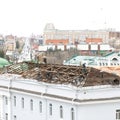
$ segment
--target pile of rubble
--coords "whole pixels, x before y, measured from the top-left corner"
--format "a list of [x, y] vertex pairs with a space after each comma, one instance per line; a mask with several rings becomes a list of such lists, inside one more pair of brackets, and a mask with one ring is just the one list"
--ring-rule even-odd
[[54, 64], [41, 64], [28, 62], [24, 62], [22, 63], [16, 64], [6, 67], [2, 73], [3, 74], [7, 72], [7, 73], [14, 74], [18, 74], [25, 78], [30, 79], [34, 79], [43, 82], [58, 84], [71, 84], [78, 87], [81, 86], [90, 86], [103, 85], [107, 85], [109, 84], [114, 85], [118, 85], [119, 83], [120, 78], [118, 75], [103, 71], [99, 69], [87, 67], [79, 66], [70, 66]]

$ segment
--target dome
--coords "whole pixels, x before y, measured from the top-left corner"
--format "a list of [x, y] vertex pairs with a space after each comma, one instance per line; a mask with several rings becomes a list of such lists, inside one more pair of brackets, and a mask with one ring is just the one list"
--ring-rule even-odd
[[5, 65], [9, 65], [10, 64], [6, 59], [2, 58], [0, 58], [0, 68], [4, 67]]

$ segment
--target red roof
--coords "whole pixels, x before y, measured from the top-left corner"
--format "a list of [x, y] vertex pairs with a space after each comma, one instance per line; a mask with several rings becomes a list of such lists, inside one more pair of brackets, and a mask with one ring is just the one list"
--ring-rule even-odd
[[46, 39], [46, 44], [55, 44], [53, 45], [61, 44], [65, 45], [69, 43], [69, 40], [67, 39], [48, 39], [47, 41]]
[[102, 41], [103, 43], [102, 38], [86, 38], [86, 43], [102, 43]]

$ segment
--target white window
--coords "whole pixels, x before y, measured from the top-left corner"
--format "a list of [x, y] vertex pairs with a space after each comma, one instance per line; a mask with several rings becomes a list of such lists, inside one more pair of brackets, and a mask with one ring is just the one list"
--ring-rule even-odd
[[41, 114], [42, 112], [42, 102], [40, 100], [39, 104], [39, 108]]
[[52, 104], [49, 104], [49, 114], [52, 115]]
[[71, 108], [71, 120], [75, 120], [74, 117], [75, 119], [74, 112], [74, 108]]
[[33, 100], [31, 98], [30, 103], [30, 109], [33, 110]]
[[60, 118], [63, 118], [63, 108], [64, 107], [60, 106]]
[[5, 120], [8, 120], [8, 113], [6, 113], [5, 116]]
[[116, 110], [116, 120], [120, 120], [120, 110]]
[[16, 106], [16, 96], [14, 96], [14, 106]]
[[22, 108], [24, 108], [24, 98], [21, 99]]

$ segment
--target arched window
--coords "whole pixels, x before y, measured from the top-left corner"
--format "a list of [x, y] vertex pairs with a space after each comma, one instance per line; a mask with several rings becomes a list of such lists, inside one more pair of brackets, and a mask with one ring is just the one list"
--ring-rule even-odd
[[5, 120], [8, 120], [8, 113], [6, 113], [5, 116]]
[[39, 108], [41, 114], [42, 112], [42, 102], [40, 100], [39, 104]]
[[71, 120], [75, 120], [74, 117], [75, 119], [74, 112], [74, 108], [71, 108]]
[[14, 120], [17, 120], [17, 118], [15, 114], [14, 116]]
[[14, 96], [14, 106], [16, 106], [16, 96]]
[[8, 105], [8, 98], [9, 97], [5, 96], [5, 104]]
[[116, 120], [120, 120], [120, 110], [116, 110]]
[[118, 61], [118, 59], [116, 58], [111, 59], [114, 61]]
[[24, 98], [22, 98], [21, 101], [22, 108], [24, 108]]
[[31, 98], [30, 103], [30, 109], [33, 110], [33, 100]]
[[63, 118], [63, 108], [64, 107], [60, 106], [60, 118]]
[[49, 104], [49, 114], [52, 115], [52, 104]]

